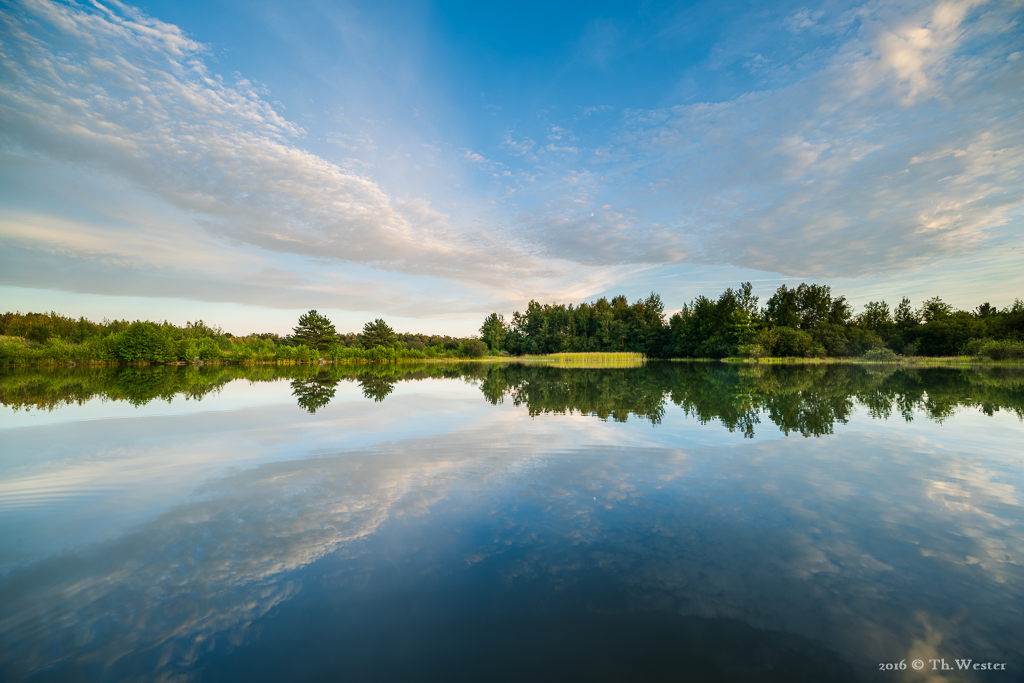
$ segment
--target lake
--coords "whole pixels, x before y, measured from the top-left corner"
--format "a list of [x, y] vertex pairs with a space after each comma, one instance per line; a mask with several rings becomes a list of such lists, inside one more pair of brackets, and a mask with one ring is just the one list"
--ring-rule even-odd
[[512, 364], [68, 369], [0, 371], [0, 679], [6, 681], [479, 681], [565, 680], [822, 681], [1024, 681], [1024, 373], [1018, 368], [965, 369], [851, 365], [761, 366], [654, 362], [640, 366], [573, 368]]

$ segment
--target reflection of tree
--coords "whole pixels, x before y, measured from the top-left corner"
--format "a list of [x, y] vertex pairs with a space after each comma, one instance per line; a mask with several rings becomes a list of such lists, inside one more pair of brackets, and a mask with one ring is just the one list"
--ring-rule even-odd
[[486, 399], [495, 405], [508, 396], [515, 405], [527, 405], [530, 414], [580, 412], [624, 422], [631, 414], [659, 424], [669, 400], [703, 423], [714, 421], [751, 439], [765, 416], [785, 433], [798, 433], [808, 437], [832, 434], [836, 424], [845, 424], [857, 405], [865, 406], [872, 417], [886, 419], [895, 411], [909, 421], [916, 410], [940, 421], [962, 406], [974, 406], [989, 414], [1003, 406], [1024, 419], [1024, 373], [1007, 367], [966, 372], [955, 368], [903, 369], [885, 371], [857, 365], [737, 366], [718, 363], [650, 363], [644, 367], [613, 369], [580, 369], [523, 365], [492, 366], [480, 387]]
[[371, 398], [376, 402], [382, 402], [394, 389], [396, 378], [367, 373], [360, 376], [358, 380], [364, 397]]
[[293, 379], [291, 383], [293, 395], [297, 397], [297, 404], [312, 414], [330, 402], [336, 392], [335, 388], [339, 380], [330, 378], [326, 373], [321, 373], [314, 376]]
[[343, 379], [359, 381], [364, 396], [380, 402], [393, 391], [396, 382], [441, 378], [459, 379], [479, 386], [484, 398], [495, 405], [508, 398], [515, 406], [526, 406], [530, 414], [579, 412], [621, 422], [633, 415], [659, 424], [669, 401], [702, 422], [717, 421], [728, 429], [752, 438], [756, 426], [771, 421], [784, 432], [813, 436], [831, 434], [836, 423], [845, 423], [858, 405], [874, 418], [888, 419], [894, 415], [910, 421], [916, 413], [941, 421], [963, 407], [974, 407], [987, 414], [1005, 409], [1024, 420], [1024, 372], [1015, 367], [975, 368], [886, 368], [856, 365], [755, 366], [692, 362], [665, 362], [625, 368], [574, 368], [520, 364], [402, 364], [243, 366], [87, 368], [13, 368], [0, 371], [0, 403], [13, 408], [54, 408], [100, 396], [137, 405], [180, 397], [197, 401], [237, 378], [257, 382], [289, 380], [299, 405], [313, 413], [333, 399], [336, 384]]
[[659, 423], [664, 413], [664, 396], [667, 386], [661, 379], [657, 364], [647, 367], [602, 369], [568, 368], [517, 364], [506, 366], [492, 366], [480, 386], [486, 399], [493, 404], [501, 403], [507, 394], [515, 405], [526, 405], [531, 415], [546, 413], [570, 413], [575, 411], [621, 422], [626, 421], [631, 414], [648, 419], [653, 423]]

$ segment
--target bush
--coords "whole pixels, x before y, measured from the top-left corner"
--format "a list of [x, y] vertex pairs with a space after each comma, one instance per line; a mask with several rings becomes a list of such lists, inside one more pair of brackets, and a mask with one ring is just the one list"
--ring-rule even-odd
[[825, 355], [825, 351], [821, 344], [815, 343], [811, 336], [806, 332], [788, 327], [782, 326], [763, 331], [758, 336], [755, 341], [761, 345], [767, 352], [774, 356], [791, 357], [798, 357], [821, 356]]
[[862, 360], [870, 362], [895, 362], [899, 357], [894, 351], [885, 347], [868, 350], [861, 358]]
[[978, 355], [987, 357], [993, 360], [1019, 360], [1024, 359], [1024, 343], [1017, 341], [1008, 340], [1004, 341], [990, 341], [981, 348]]
[[75, 352], [75, 360], [82, 363], [109, 362], [113, 363], [119, 360], [117, 352], [119, 340], [119, 335], [109, 335], [105, 337], [98, 337], [96, 336], [87, 338]]
[[118, 356], [121, 361], [128, 362], [149, 362], [162, 363], [177, 359], [173, 343], [166, 337], [161, 329], [152, 323], [146, 322], [134, 322], [120, 336], [118, 347]]
[[195, 339], [189, 338], [180, 340], [176, 344], [176, 359], [180, 361], [189, 362], [194, 362], [200, 355], [198, 346]]
[[223, 353], [217, 341], [211, 338], [202, 338], [197, 340], [196, 346], [200, 360], [206, 362], [217, 361], [222, 359]]
[[9, 340], [0, 340], [0, 365], [19, 365], [31, 362], [31, 353], [22, 342]]
[[58, 337], [53, 337], [41, 348], [42, 357], [51, 362], [63, 364], [70, 362], [72, 360], [71, 353], [71, 348], [62, 340]]
[[483, 357], [489, 350], [486, 343], [478, 339], [471, 339], [464, 342], [463, 346], [463, 350], [466, 355], [470, 357]]
[[315, 349], [310, 348], [304, 345], [300, 345], [294, 348], [293, 359], [298, 362], [303, 363], [316, 362], [320, 357], [319, 352]]
[[753, 343], [755, 344], [741, 344], [738, 348], [738, 354], [743, 357], [759, 359], [768, 355], [760, 344]]
[[975, 356], [981, 355], [982, 348], [994, 342], [991, 338], [980, 338], [978, 339], [974, 339], [968, 342], [964, 347], [963, 351], [966, 355]]

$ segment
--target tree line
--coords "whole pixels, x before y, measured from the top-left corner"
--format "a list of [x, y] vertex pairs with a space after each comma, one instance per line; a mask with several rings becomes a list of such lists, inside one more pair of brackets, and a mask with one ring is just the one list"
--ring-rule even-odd
[[227, 362], [249, 363], [367, 362], [479, 357], [487, 354], [515, 356], [570, 352], [639, 352], [650, 358], [801, 357], [865, 357], [883, 360], [897, 356], [978, 356], [998, 360], [1024, 358], [1024, 303], [1020, 299], [1001, 309], [984, 302], [970, 311], [959, 310], [935, 296], [915, 308], [905, 296], [894, 308], [884, 301], [871, 301], [857, 313], [844, 296], [834, 296], [829, 286], [817, 284], [783, 285], [761, 306], [749, 281], [714, 298], [699, 296], [667, 317], [661, 297], [656, 293], [630, 304], [624, 295], [574, 305], [529, 303], [524, 312], [515, 311], [508, 322], [498, 312], [487, 316], [480, 329], [480, 338], [397, 333], [381, 318], [366, 323], [360, 333], [339, 334], [328, 318], [312, 309], [301, 316], [291, 335], [261, 332], [238, 337], [198, 320], [179, 326], [166, 322], [105, 320], [101, 323], [50, 313], [5, 313], [0, 316], [0, 365], [87, 363], [166, 363]]
[[525, 312], [515, 311], [508, 322], [497, 312], [486, 317], [479, 331], [491, 350], [515, 355], [599, 351], [639, 351], [651, 358], [799, 357], [872, 357], [883, 359], [896, 356], [982, 356], [996, 360], [1024, 358], [1024, 303], [1019, 298], [1011, 305], [1001, 309], [984, 302], [971, 311], [958, 310], [935, 296], [915, 308], [906, 296], [892, 309], [886, 301], [871, 301], [857, 313], [844, 296], [834, 296], [829, 286], [803, 283], [796, 287], [782, 286], [761, 306], [750, 282], [726, 289], [717, 299], [699, 296], [668, 317], [660, 296], [655, 293], [630, 305], [624, 295], [577, 305], [529, 303]]
[[487, 346], [478, 339], [395, 332], [382, 318], [367, 322], [361, 333], [339, 334], [330, 320], [312, 309], [301, 316], [292, 334], [258, 333], [236, 336], [200, 321], [180, 326], [167, 322], [108, 320], [97, 323], [83, 317], [76, 319], [55, 313], [5, 313], [0, 316], [0, 365], [51, 364], [81, 363], [86, 364], [188, 363], [201, 362], [260, 363], [308, 363], [323, 360], [338, 362], [385, 362], [389, 361], [479, 357], [487, 353]]

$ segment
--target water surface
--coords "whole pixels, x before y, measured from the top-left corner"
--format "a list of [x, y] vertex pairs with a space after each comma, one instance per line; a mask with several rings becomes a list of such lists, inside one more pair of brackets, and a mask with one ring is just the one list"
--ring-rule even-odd
[[[663, 363], [634, 368], [584, 369], [489, 365], [147, 368], [3, 371], [0, 384], [0, 679], [13, 681], [458, 680], [704, 680], [725, 681], [1024, 680], [1024, 532], [1022, 430], [1024, 376], [1017, 370], [895, 369], [878, 366], [735, 367], [721, 364]], [[1006, 663], [1003, 671], [932, 671], [931, 659]], [[879, 671], [880, 665], [906, 660], [907, 670]]]

